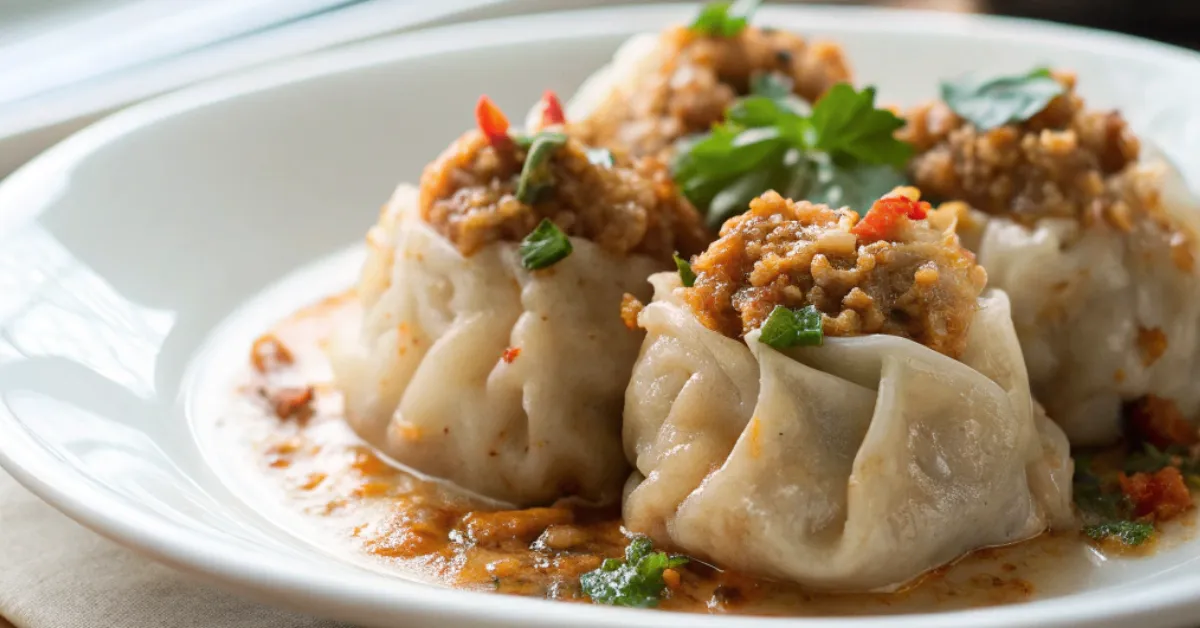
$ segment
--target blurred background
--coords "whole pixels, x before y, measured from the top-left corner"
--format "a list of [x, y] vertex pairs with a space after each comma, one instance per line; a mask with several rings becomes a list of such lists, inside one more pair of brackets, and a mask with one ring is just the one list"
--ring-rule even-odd
[[[116, 108], [193, 83], [288, 57], [427, 26], [531, 12], [619, 4], [641, 4], [659, 0], [0, 0], [0, 111], [0, 176], [71, 132]], [[1200, 50], [1200, 0], [825, 0], [833, 4], [870, 5], [953, 12], [1029, 17], [1130, 33]], [[773, 4], [798, 4], [805, 0], [766, 0]]]

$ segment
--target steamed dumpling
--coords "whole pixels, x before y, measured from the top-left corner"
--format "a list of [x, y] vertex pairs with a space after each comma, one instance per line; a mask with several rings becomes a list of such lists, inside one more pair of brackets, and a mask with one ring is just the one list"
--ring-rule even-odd
[[612, 147], [637, 155], [658, 154], [684, 136], [705, 131], [722, 119], [725, 111], [737, 97], [746, 95], [756, 74], [777, 73], [791, 80], [795, 94], [812, 103], [837, 82], [850, 82], [850, 68], [839, 46], [829, 42], [811, 42], [793, 33], [750, 26], [732, 37], [698, 34], [681, 25], [659, 33], [634, 36], [619, 49], [612, 62], [591, 75], [567, 105], [567, 114], [583, 140], [594, 145]]
[[[893, 210], [921, 206], [905, 197], [886, 198], [871, 211], [899, 217], [881, 229], [855, 228], [854, 212], [788, 201], [770, 192], [752, 203], [749, 213], [726, 222], [719, 240], [694, 261], [695, 286], [685, 289], [674, 272], [654, 275], [655, 297], [637, 319], [648, 333], [626, 394], [624, 446], [636, 469], [628, 483], [623, 515], [628, 528], [721, 566], [827, 590], [854, 591], [892, 589], [973, 549], [1028, 539], [1051, 527], [1071, 525], [1070, 486], [1072, 468], [1065, 436], [1034, 405], [1003, 292], [978, 297], [987, 277], [953, 236]], [[762, 342], [764, 312], [812, 305], [821, 313], [825, 344], [777, 349]]]
[[1074, 77], [1059, 74], [1067, 91], [1029, 121], [981, 132], [938, 102], [912, 111], [904, 136], [919, 149], [910, 171], [916, 184], [932, 196], [969, 203], [977, 231], [973, 245], [994, 286], [1007, 292], [1035, 394], [1076, 445], [1101, 445], [1120, 438], [1122, 406], [1150, 395], [1175, 403], [1185, 416], [1197, 417], [1200, 405], [1200, 287], [1194, 261], [1194, 234], [1180, 215], [1194, 211], [1178, 175], [1162, 160], [1138, 160], [1139, 144], [1117, 112], [1087, 110], [1074, 89]]
[[[345, 394], [347, 419], [360, 436], [397, 461], [480, 494], [524, 507], [573, 496], [593, 503], [617, 500], [629, 468], [622, 454], [620, 431], [623, 394], [641, 337], [623, 324], [619, 312], [624, 293], [647, 295], [649, 274], [671, 266], [671, 252], [697, 249], [705, 237], [693, 209], [676, 195], [652, 164], [592, 164], [583, 145], [572, 139], [552, 153], [537, 176], [544, 191], [530, 204], [517, 200], [514, 193], [527, 151], [510, 141], [493, 146], [481, 132], [468, 132], [424, 171], [420, 190], [401, 185], [368, 235], [369, 253], [358, 288], [364, 311], [361, 329], [350, 330], [333, 351], [335, 376]], [[568, 235], [573, 251], [548, 269], [530, 270], [523, 264], [518, 242], [547, 218]]]

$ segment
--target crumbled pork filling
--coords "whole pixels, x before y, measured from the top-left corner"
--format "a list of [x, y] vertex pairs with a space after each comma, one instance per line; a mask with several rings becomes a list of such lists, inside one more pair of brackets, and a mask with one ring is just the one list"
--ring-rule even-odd
[[696, 252], [709, 240], [695, 209], [676, 190], [665, 165], [654, 159], [643, 159], [631, 164], [622, 161], [611, 167], [589, 162], [585, 146], [573, 139], [555, 151], [545, 164], [550, 184], [531, 205], [519, 201], [515, 196], [526, 151], [512, 143], [494, 148], [480, 131], [472, 130], [463, 136], [426, 168], [421, 180], [420, 209], [424, 220], [468, 255], [495, 241], [520, 241], [547, 217], [568, 235], [588, 239], [617, 255], [644, 254], [669, 262], [674, 251]]
[[851, 81], [850, 70], [839, 45], [826, 42], [810, 42], [797, 35], [777, 30], [749, 27], [734, 37], [704, 36], [679, 26], [663, 33], [657, 55], [648, 65], [654, 69], [637, 77], [634, 85], [622, 86], [587, 119], [578, 125], [584, 140], [595, 145], [615, 147], [635, 155], [658, 154], [684, 135], [706, 131], [723, 117], [724, 111], [739, 96], [749, 93], [751, 78], [758, 73], [777, 72], [792, 78], [796, 95], [810, 102], [815, 101], [835, 83]]
[[719, 239], [691, 263], [697, 278], [693, 287], [684, 289], [685, 300], [705, 326], [737, 339], [762, 324], [777, 305], [798, 309], [813, 304], [823, 315], [823, 330], [826, 335], [841, 336], [881, 333], [907, 337], [953, 358], [961, 354], [987, 275], [953, 233], [935, 230], [925, 221], [899, 216], [889, 227], [886, 239], [862, 238], [853, 231], [859, 217], [852, 211], [785, 199], [772, 191], [751, 202], [749, 211], [724, 223]]
[[1138, 159], [1139, 143], [1117, 111], [1088, 111], [1075, 91], [1075, 77], [1060, 73], [1055, 76], [1067, 90], [1039, 113], [1024, 123], [1007, 125], [983, 132], [951, 111], [945, 103], [936, 102], [918, 107], [907, 114], [907, 124], [899, 133], [900, 138], [913, 144], [919, 153], [910, 168], [914, 183], [930, 196], [945, 200], [962, 200], [990, 214], [1009, 215], [1028, 222], [1047, 216], [1078, 218], [1097, 213], [1118, 220], [1130, 210], [1113, 177]]

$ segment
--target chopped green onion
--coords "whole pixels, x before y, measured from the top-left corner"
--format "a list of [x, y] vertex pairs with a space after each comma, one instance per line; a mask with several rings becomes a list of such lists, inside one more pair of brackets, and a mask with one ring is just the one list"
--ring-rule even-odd
[[542, 166], [555, 151], [567, 143], [567, 136], [561, 132], [543, 131], [533, 135], [519, 179], [516, 197], [520, 202], [530, 205], [534, 203], [538, 195], [552, 184], [548, 170]]
[[546, 268], [555, 264], [568, 256], [572, 253], [573, 247], [568, 237], [552, 222], [548, 219], [543, 219], [539, 225], [522, 241], [518, 251], [523, 265], [526, 269], [535, 270]]
[[689, 261], [679, 256], [677, 252], [673, 256], [683, 287], [693, 287], [696, 279], [696, 276], [691, 266]]
[[822, 315], [812, 304], [796, 311], [777, 304], [761, 328], [759, 342], [777, 349], [781, 349], [796, 346], [820, 346], [823, 342]]
[[611, 169], [614, 165], [614, 157], [611, 151], [606, 148], [587, 148], [586, 155], [590, 163]]

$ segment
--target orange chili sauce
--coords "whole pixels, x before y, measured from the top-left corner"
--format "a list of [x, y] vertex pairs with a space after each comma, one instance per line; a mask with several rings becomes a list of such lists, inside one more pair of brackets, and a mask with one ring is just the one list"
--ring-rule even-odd
[[[390, 464], [357, 438], [343, 420], [341, 394], [333, 387], [325, 352], [332, 329], [361, 315], [354, 295], [346, 294], [326, 299], [291, 316], [269, 332], [288, 350], [290, 361], [275, 360], [263, 373], [249, 366], [236, 392], [244, 406], [258, 409], [219, 423], [225, 429], [239, 430], [252, 447], [257, 470], [288, 510], [317, 523], [329, 540], [342, 543], [377, 568], [440, 585], [587, 603], [578, 583], [580, 575], [599, 566], [605, 557], [621, 557], [629, 538], [621, 524], [619, 508], [593, 509], [564, 504], [521, 510], [506, 510]], [[896, 593], [844, 594], [815, 593], [794, 585], [753, 578], [694, 561], [679, 569], [659, 608], [676, 611], [804, 616], [894, 614], [1005, 605], [1070, 592], [1084, 586], [1094, 548], [1076, 534], [1048, 534], [1009, 547], [984, 549], [928, 573]], [[309, 411], [278, 418], [271, 392], [310, 386], [315, 394]]]

